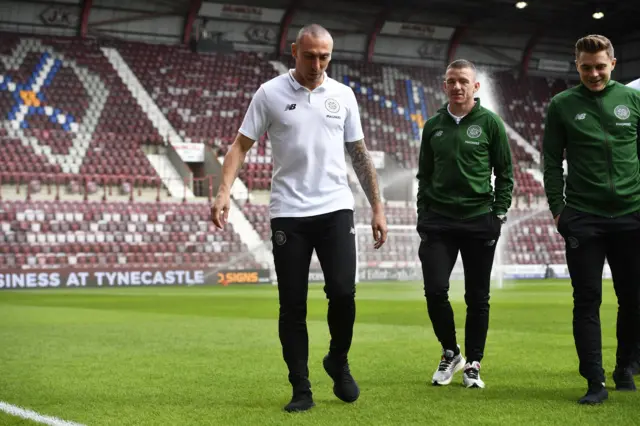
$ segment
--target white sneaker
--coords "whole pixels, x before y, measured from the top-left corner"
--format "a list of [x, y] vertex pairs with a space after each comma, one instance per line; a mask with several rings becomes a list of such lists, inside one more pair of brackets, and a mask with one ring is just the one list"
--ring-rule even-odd
[[467, 363], [464, 367], [463, 380], [463, 385], [467, 388], [484, 388], [485, 386], [484, 382], [481, 380], [479, 370], [480, 372], [480, 363], [474, 360], [471, 364]]
[[452, 350], [444, 350], [438, 367], [432, 378], [432, 385], [447, 385], [451, 383], [454, 374], [462, 369], [465, 364], [465, 360], [461, 353], [455, 356]]

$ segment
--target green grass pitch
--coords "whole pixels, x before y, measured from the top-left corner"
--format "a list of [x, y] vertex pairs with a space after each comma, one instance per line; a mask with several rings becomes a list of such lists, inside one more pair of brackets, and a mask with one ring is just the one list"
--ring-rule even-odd
[[[463, 389], [461, 372], [448, 387], [432, 387], [429, 380], [439, 360], [440, 350], [429, 321], [420, 283], [363, 283], [358, 285], [356, 329], [350, 359], [353, 374], [361, 386], [361, 398], [353, 405], [342, 403], [332, 395], [331, 382], [320, 365], [327, 348], [326, 301], [321, 285], [311, 285], [309, 295], [310, 369], [316, 407], [307, 413], [289, 414], [281, 410], [291, 397], [277, 332], [277, 289], [273, 286], [0, 291], [0, 401], [34, 410], [39, 413], [89, 425], [303, 425], [456, 424], [464, 425], [637, 424], [640, 394], [614, 392], [610, 375], [614, 366], [616, 301], [610, 282], [605, 280], [602, 309], [604, 360], [610, 399], [600, 407], [581, 407], [575, 402], [585, 391], [586, 382], [579, 376], [571, 325], [571, 287], [568, 281], [507, 282], [503, 289], [492, 289], [490, 328], [482, 373], [487, 389]], [[464, 301], [460, 283], [453, 283], [451, 293], [461, 347], [464, 340]], [[0, 425], [33, 424], [0, 412]]]

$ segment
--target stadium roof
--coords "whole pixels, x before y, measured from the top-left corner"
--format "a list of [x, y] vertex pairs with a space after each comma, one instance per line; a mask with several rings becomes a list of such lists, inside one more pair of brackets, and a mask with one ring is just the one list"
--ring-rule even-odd
[[[388, 20], [422, 23], [434, 25], [463, 26], [473, 29], [505, 33], [534, 33], [539, 32], [541, 36], [554, 37], [569, 37], [573, 38], [593, 33], [603, 34], [620, 43], [624, 37], [638, 28], [638, 21], [640, 14], [640, 1], [604, 0], [530, 0], [525, 8], [519, 9], [515, 6], [518, 0], [324, 0], [320, 2], [309, 0], [244, 0], [242, 4], [266, 7], [285, 7], [293, 5], [301, 9], [318, 11], [324, 14], [332, 12], [334, 8], [340, 10], [340, 4], [362, 5], [364, 14], [388, 13]], [[595, 20], [592, 15], [597, 11], [604, 13], [603, 19]]]
[[[503, 29], [509, 31], [540, 31], [548, 36], [583, 35], [587, 33], [602, 33], [611, 37], [623, 35], [638, 27], [638, 16], [640, 16], [640, 1], [600, 0], [531, 0], [523, 10], [515, 7], [517, 0], [410, 0], [395, 0], [392, 7], [406, 7], [410, 9], [435, 10], [439, 12], [445, 12], [460, 16], [461, 23], [480, 29]], [[592, 15], [597, 11], [604, 13], [603, 19], [595, 20]], [[377, 4], [386, 4], [385, 0], [377, 0]]]

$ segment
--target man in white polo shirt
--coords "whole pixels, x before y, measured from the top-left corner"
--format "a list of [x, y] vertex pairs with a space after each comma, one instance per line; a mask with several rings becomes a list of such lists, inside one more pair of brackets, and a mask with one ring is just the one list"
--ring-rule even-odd
[[344, 402], [354, 402], [359, 396], [359, 387], [350, 372], [347, 356], [351, 345], [355, 315], [356, 244], [354, 222], [354, 197], [348, 185], [345, 146], [356, 174], [373, 210], [372, 225], [375, 249], [380, 248], [386, 240], [387, 225], [379, 193], [375, 168], [364, 143], [357, 101], [352, 89], [328, 77], [325, 71], [331, 59], [333, 39], [326, 29], [314, 24], [301, 29], [292, 48], [296, 68], [262, 84], [253, 97], [238, 134], [224, 160], [222, 181], [212, 211], [212, 221], [220, 229], [226, 221], [230, 204], [230, 189], [247, 153], [255, 141], [267, 132], [272, 145], [273, 171], [270, 206], [273, 252], [279, 292], [279, 335], [293, 393], [291, 401], [284, 407], [286, 411], [306, 411], [314, 406], [308, 372], [307, 293], [310, 262], [315, 249], [325, 277], [325, 292], [328, 299], [328, 323], [331, 336], [329, 352], [323, 359], [323, 366], [334, 382], [333, 393]]

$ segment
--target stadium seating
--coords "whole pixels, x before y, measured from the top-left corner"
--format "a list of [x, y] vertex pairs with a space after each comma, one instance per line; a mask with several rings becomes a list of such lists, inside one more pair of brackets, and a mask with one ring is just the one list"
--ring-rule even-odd
[[22, 201], [4, 201], [0, 210], [0, 268], [18, 268], [25, 267], [52, 268], [73, 265], [85, 267], [108, 267], [112, 268], [193, 265], [212, 268], [231, 262], [229, 268], [256, 268], [261, 266], [250, 256], [235, 262], [236, 255], [248, 251], [230, 224], [222, 231], [216, 230], [210, 220], [210, 212], [206, 203], [109, 203]]
[[501, 72], [495, 76], [499, 82], [496, 86], [496, 92], [503, 106], [500, 112], [508, 123], [537, 149], [541, 149], [542, 136], [544, 131], [544, 120], [549, 102], [554, 95], [564, 90], [573, 84], [567, 80], [538, 77], [519, 77], [511, 72]]
[[[564, 241], [557, 232], [554, 224], [547, 210], [517, 210], [510, 212], [509, 225], [503, 228], [503, 238], [508, 239], [503, 247], [503, 263], [510, 264], [560, 264], [565, 263]], [[410, 230], [396, 231], [391, 235], [384, 250], [374, 250], [371, 243], [371, 237], [369, 232], [359, 234], [359, 241], [361, 249], [359, 256], [361, 262], [380, 262], [384, 261], [409, 262], [418, 260], [418, 248], [415, 231]], [[394, 207], [387, 209], [389, 224], [403, 225], [414, 227], [416, 223], [415, 209]], [[370, 223], [370, 215], [366, 211], [357, 215], [359, 223]], [[510, 225], [521, 218], [525, 218], [515, 226]]]
[[[196, 54], [182, 47], [129, 42], [27, 37], [3, 33], [0, 38], [0, 53], [7, 60], [0, 63], [0, 139], [3, 145], [0, 158], [4, 184], [18, 182], [22, 173], [33, 172], [57, 175], [68, 181], [75, 172], [79, 177], [111, 175], [125, 178], [134, 175], [157, 179], [157, 175], [140, 146], [164, 144], [164, 139], [132, 95], [101, 48], [115, 48], [164, 115], [185, 142], [202, 142], [215, 147], [222, 156], [235, 136], [252, 95], [262, 82], [279, 74], [272, 62], [260, 53]], [[221, 264], [245, 250], [233, 229], [213, 233], [203, 206], [137, 203], [4, 202], [0, 214], [3, 231], [0, 266], [53, 266], [65, 264], [126, 265], [160, 261]], [[352, 87], [360, 104], [364, 131], [370, 149], [384, 151], [405, 168], [416, 169], [422, 125], [446, 101], [440, 85], [441, 69], [333, 60], [329, 72], [332, 77]], [[496, 94], [505, 118], [527, 141], [540, 145], [545, 110], [551, 96], [569, 85], [566, 81], [536, 77], [518, 78], [512, 73], [497, 74]], [[548, 217], [541, 215], [528, 219], [508, 234], [507, 263], [563, 262], [562, 242]], [[250, 154], [239, 176], [250, 189], [269, 189], [272, 170], [270, 143], [263, 136]], [[515, 196], [542, 197], [543, 188], [528, 170], [539, 166], [515, 140], [511, 140], [515, 178]], [[382, 251], [360, 252], [361, 260], [415, 261], [417, 248], [399, 234]], [[270, 236], [267, 206], [247, 204], [243, 211], [265, 242]], [[415, 207], [388, 207], [387, 214], [391, 225], [415, 225]], [[369, 223], [367, 210], [358, 210], [357, 223]], [[171, 222], [171, 211], [186, 216], [184, 223]], [[146, 214], [147, 224], [135, 219]], [[78, 220], [65, 220], [68, 213]]]
[[[234, 140], [252, 96], [262, 82], [279, 75], [262, 54], [238, 52], [232, 55], [216, 54], [196, 54], [185, 48], [129, 42], [111, 42], [125, 60], [166, 117], [186, 142], [201, 142], [217, 148], [220, 155], [225, 154], [228, 146]], [[271, 149], [263, 136], [249, 154], [246, 167], [241, 171], [240, 177], [250, 189], [269, 189], [272, 170]]]
[[329, 73], [335, 79], [350, 86], [354, 91], [360, 105], [364, 133], [370, 149], [384, 151], [394, 158], [403, 166], [409, 168], [416, 168], [420, 141], [420, 133], [426, 119], [435, 113], [445, 100], [440, 84], [439, 70], [424, 67], [394, 66], [379, 64], [368, 64], [351, 61], [333, 61], [330, 66]]
[[76, 173], [85, 174], [139, 175], [152, 176], [157, 174], [139, 147], [143, 144], [161, 144], [162, 139], [117, 74], [95, 41], [61, 38], [39, 38], [2, 34], [0, 38], [0, 53], [9, 59], [7, 68], [0, 61], [0, 115], [5, 124], [0, 130], [0, 138], [3, 142], [3, 151], [0, 155], [0, 166], [6, 172], [34, 172], [58, 174]]
[[510, 227], [507, 236], [506, 253], [505, 263], [514, 264], [565, 264], [565, 246], [562, 238], [557, 231], [549, 212], [545, 209], [544, 211], [524, 211], [513, 217], [512, 221], [522, 219], [516, 226]]
[[[184, 48], [128, 42], [109, 42], [117, 49], [162, 111], [186, 142], [201, 142], [217, 147], [222, 156], [235, 136], [252, 95], [262, 82], [279, 74], [262, 54], [253, 53], [217, 54], [199, 55]], [[352, 87], [358, 99], [362, 112], [364, 134], [370, 149], [384, 151], [398, 161], [403, 167], [416, 168], [421, 130], [424, 122], [447, 100], [440, 86], [440, 71], [433, 68], [368, 64], [350, 61], [332, 61], [329, 71], [332, 77]], [[263, 137], [250, 153], [246, 167], [240, 172], [240, 177], [250, 189], [269, 189], [272, 170], [270, 143]], [[534, 161], [522, 148], [512, 143], [518, 178], [518, 194], [541, 193], [541, 186], [525, 171]]]

